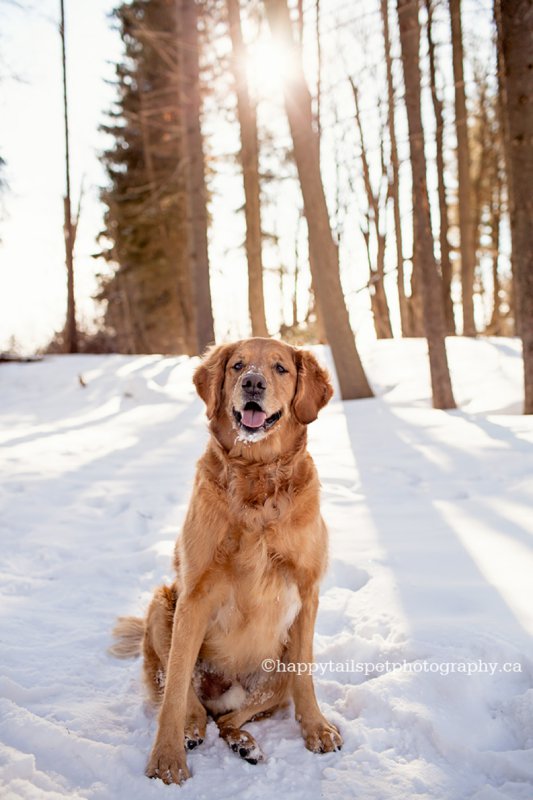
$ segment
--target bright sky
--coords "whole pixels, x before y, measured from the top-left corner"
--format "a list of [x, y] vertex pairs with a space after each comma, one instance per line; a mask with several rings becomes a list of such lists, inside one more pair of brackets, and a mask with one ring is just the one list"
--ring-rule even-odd
[[[12, 334], [26, 346], [41, 344], [64, 322], [66, 295], [63, 234], [64, 146], [62, 118], [61, 55], [58, 27], [59, 0], [28, 0], [28, 11], [0, 1], [1, 28], [0, 49], [3, 61], [0, 112], [4, 121], [0, 133], [0, 153], [7, 162], [6, 177], [11, 187], [3, 203], [7, 217], [0, 224], [0, 269], [2, 289], [0, 296], [0, 347], [6, 346]], [[91, 294], [94, 290], [95, 261], [90, 257], [96, 250], [95, 236], [99, 229], [101, 217], [98, 190], [104, 179], [97, 155], [106, 140], [97, 130], [104, 109], [110, 105], [113, 90], [103, 80], [112, 76], [112, 68], [106, 62], [118, 58], [120, 43], [106, 16], [112, 6], [111, 0], [66, 0], [71, 121], [72, 194], [77, 200], [83, 173], [85, 190], [76, 250], [76, 283], [80, 314], [92, 314]]]
[[[11, 187], [3, 202], [7, 216], [0, 223], [0, 348], [7, 347], [12, 336], [27, 349], [44, 343], [63, 325], [66, 299], [63, 232], [64, 154], [60, 40], [58, 30], [59, 0], [21, 0], [26, 10], [8, 0], [0, 0], [1, 31], [0, 40], [0, 113], [4, 122], [0, 129], [0, 153], [7, 162], [6, 177]], [[91, 257], [98, 249], [96, 238], [102, 224], [102, 208], [98, 200], [99, 188], [106, 180], [97, 155], [106, 147], [106, 137], [97, 130], [114, 98], [113, 88], [104, 82], [113, 77], [113, 63], [120, 57], [121, 43], [107, 16], [115, 3], [111, 0], [66, 0], [73, 201], [75, 205], [84, 175], [84, 198], [76, 248], [76, 293], [79, 317], [90, 320], [94, 315], [95, 273], [107, 266]], [[337, 124], [332, 116], [332, 96], [341, 97], [340, 147], [357, 175], [356, 148], [353, 138], [352, 101], [346, 89], [347, 52], [351, 72], [362, 70], [364, 84], [361, 104], [369, 130], [367, 137], [376, 158], [374, 92], [368, 66], [376, 61], [375, 37], [379, 27], [376, 4], [360, 0], [350, 3], [339, 0], [323, 0], [323, 41], [325, 68], [323, 111], [327, 124]], [[247, 335], [248, 329], [243, 215], [236, 212], [243, 204], [242, 180], [228, 161], [221, 161], [213, 183], [211, 248], [212, 288], [218, 336]], [[370, 321], [367, 292], [358, 292], [368, 278], [358, 226], [358, 209], [353, 201], [346, 209], [344, 286], [359, 330], [367, 331]], [[267, 191], [274, 201], [265, 212], [265, 228], [282, 236], [281, 252], [271, 248], [265, 254], [266, 267], [275, 268], [281, 260], [290, 266], [294, 257], [293, 233], [298, 219], [297, 189], [288, 182]], [[266, 39], [253, 51], [257, 88], [265, 97], [259, 109], [260, 119], [269, 120], [281, 114], [279, 76]], [[211, 153], [227, 155], [238, 150], [236, 131], [216, 108], [207, 125]], [[280, 307], [279, 276], [270, 270], [265, 277], [269, 322], [273, 329], [279, 324]], [[330, 129], [324, 135], [324, 166], [333, 209], [335, 161]], [[490, 15], [479, 13], [489, 0], [471, 0], [466, 4], [467, 22], [476, 16], [490, 32]], [[306, 64], [311, 77], [314, 70], [314, 53], [307, 47]], [[404, 235], [409, 240], [409, 220]], [[408, 180], [403, 188], [408, 198]], [[309, 35], [313, 21], [309, 14]], [[312, 11], [313, 3], [304, 4]]]

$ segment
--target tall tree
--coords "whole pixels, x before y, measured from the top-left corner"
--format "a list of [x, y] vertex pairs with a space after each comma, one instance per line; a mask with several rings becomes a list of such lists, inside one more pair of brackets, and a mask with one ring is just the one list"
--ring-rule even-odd
[[[315, 0], [315, 27], [316, 49], [317, 62], [316, 95], [316, 125], [318, 136], [319, 155], [320, 153], [322, 130], [322, 116], [321, 112], [322, 96], [322, 50], [321, 27], [321, 9], [320, 0]], [[303, 19], [303, 11], [302, 13], [302, 21]]]
[[[496, 41], [497, 73], [497, 84], [498, 88], [497, 107], [498, 120], [501, 133], [502, 145], [502, 155], [504, 163], [504, 181], [506, 192], [509, 218], [512, 218], [512, 178], [510, 144], [509, 123], [506, 109], [507, 105], [506, 84], [504, 72], [503, 44], [501, 30], [501, 4], [499, 0], [494, 1], [494, 18], [497, 35]], [[511, 248], [510, 260], [511, 270], [511, 278], [510, 305], [512, 316], [514, 320], [514, 335], [520, 335], [516, 296], [516, 284], [513, 256]]]
[[[507, 213], [504, 189], [504, 167], [501, 116], [497, 94], [495, 94], [492, 78], [484, 65], [477, 65], [474, 71], [476, 90], [472, 109], [471, 142], [471, 156], [475, 241], [477, 257], [480, 264], [492, 263], [492, 290], [493, 306], [491, 318], [486, 331], [495, 334], [503, 334], [509, 331], [509, 316], [505, 311], [508, 301], [509, 281], [499, 274], [500, 226], [501, 218]], [[480, 273], [479, 288], [483, 293], [488, 277], [488, 270], [482, 269]]]
[[[369, 264], [370, 276], [369, 285], [375, 330], [377, 338], [392, 338], [392, 331], [389, 308], [384, 284], [385, 272], [385, 259], [386, 237], [385, 227], [386, 207], [389, 194], [389, 186], [387, 178], [387, 169], [384, 157], [383, 131], [380, 136], [381, 171], [379, 183], [375, 189], [372, 182], [368, 156], [359, 104], [359, 93], [354, 81], [350, 78], [350, 83], [354, 99], [356, 128], [358, 132], [364, 189], [367, 200], [366, 227], [363, 232], [365, 240]], [[376, 245], [376, 253], [375, 264], [370, 254], [370, 222], [374, 230], [374, 238]]]
[[443, 300], [447, 334], [455, 334], [455, 324], [452, 297], [451, 296], [452, 270], [450, 255], [450, 247], [448, 237], [448, 205], [446, 195], [444, 151], [444, 125], [443, 102], [439, 95], [437, 87], [437, 71], [433, 33], [433, 0], [424, 0], [427, 14], [427, 31], [429, 62], [430, 84], [435, 120], [436, 162], [438, 186], [440, 260]]
[[332, 233], [321, 174], [317, 131], [313, 124], [312, 101], [303, 70], [303, 66], [293, 39], [290, 17], [286, 0], [263, 0], [273, 35], [278, 37], [292, 57], [291, 69], [287, 71], [284, 87], [285, 106], [289, 124], [309, 232], [310, 263], [328, 341], [331, 347], [343, 399], [352, 399], [373, 396], [358, 354], [341, 285], [338, 252]]
[[[319, 159], [320, 161], [321, 135], [320, 109], [322, 64], [320, 24], [320, 2], [316, 0], [315, 5], [315, 34], [317, 53], [317, 74], [315, 119], [318, 138]], [[320, 343], [327, 343], [327, 336], [313, 277], [313, 269], [311, 268], [310, 302], [306, 321], [309, 322], [310, 318], [314, 316], [314, 325], [316, 337]], [[296, 15], [297, 45], [300, 59], [303, 59], [304, 34], [305, 22], [304, 17], [303, 0], [297, 0]], [[314, 256], [309, 245], [308, 254], [310, 264]], [[309, 231], [309, 223], [306, 227]]]
[[396, 108], [396, 99], [394, 86], [389, 21], [388, 0], [381, 0], [381, 10], [387, 82], [387, 116], [390, 150], [390, 157], [392, 172], [390, 194], [392, 198], [395, 230], [396, 263], [397, 267], [397, 282], [401, 329], [403, 337], [412, 335], [412, 326], [410, 322], [410, 313], [409, 304], [405, 289], [405, 280], [400, 198], [400, 166], [397, 143], [395, 114]]
[[232, 45], [232, 67], [237, 99], [237, 112], [239, 121], [241, 145], [240, 153], [245, 199], [246, 238], [245, 242], [248, 267], [248, 291], [249, 311], [253, 336], [268, 336], [265, 310], [263, 282], [262, 235], [259, 163], [259, 147], [256, 110], [250, 97], [247, 75], [247, 51], [243, 40], [240, 11], [240, 0], [226, 0], [230, 34]]
[[189, 229], [188, 239], [195, 297], [196, 339], [196, 349], [199, 354], [215, 340], [209, 276], [207, 194], [205, 179], [205, 164], [203, 140], [201, 125], [201, 105], [198, 24], [198, 7], [194, 0], [175, 0], [178, 19], [177, 29], [179, 98], [184, 121], [184, 135], [182, 139], [182, 152], [186, 178], [186, 196], [188, 225]]
[[503, 185], [501, 172], [498, 164], [492, 175], [492, 188], [489, 212], [489, 223], [491, 238], [491, 246], [490, 250], [492, 265], [492, 314], [486, 332], [492, 335], [505, 335], [504, 318], [502, 311], [502, 284], [499, 273], [500, 233], [500, 226], [502, 205]]
[[473, 297], [474, 289], [475, 257], [474, 231], [472, 213], [472, 198], [466, 100], [463, 59], [463, 45], [460, 0], [449, 0], [454, 83], [455, 89], [455, 122], [457, 142], [458, 186], [459, 221], [460, 238], [462, 296], [463, 326], [463, 335], [472, 336], [476, 334]]
[[520, 0], [499, 0], [498, 29], [503, 61], [503, 82], [505, 87], [504, 110], [506, 121], [508, 159], [510, 171], [511, 209], [511, 231], [519, 329], [523, 347], [525, 394], [524, 414], [533, 414], [533, 197], [533, 154], [531, 146], [533, 139], [533, 73], [531, 55], [531, 44], [533, 40], [533, 16], [530, 3]]
[[418, 14], [418, 0], [397, 0], [404, 80], [412, 176], [414, 211], [416, 222], [415, 256], [419, 266], [423, 301], [423, 311], [428, 348], [434, 408], [447, 409], [455, 407], [447, 359], [444, 333], [445, 324], [440, 282], [435, 259], [426, 176], [427, 170], [424, 147], [424, 135], [421, 112], [421, 75], [419, 59], [420, 28]]
[[104, 253], [114, 272], [101, 278], [100, 298], [106, 302], [105, 321], [117, 334], [118, 346], [126, 351], [175, 353], [198, 353], [194, 311], [195, 298], [188, 240], [189, 231], [186, 200], [185, 161], [183, 154], [184, 124], [178, 102], [180, 90], [176, 8], [164, 0], [134, 0], [121, 3], [114, 12], [124, 46], [124, 55], [116, 68], [116, 100], [102, 128], [114, 141], [102, 158], [108, 175], [108, 185], [101, 195], [106, 208], [102, 236], [107, 246]]
[[60, 0], [60, 33], [62, 49], [63, 112], [65, 143], [65, 168], [66, 190], [64, 201], [64, 234], [66, 257], [67, 279], [67, 310], [65, 330], [65, 344], [68, 353], [78, 353], [78, 336], [77, 332], [74, 285], [74, 258], [75, 226], [72, 219], [71, 202], [69, 122], [67, 83], [66, 48], [65, 19], [64, 0]]

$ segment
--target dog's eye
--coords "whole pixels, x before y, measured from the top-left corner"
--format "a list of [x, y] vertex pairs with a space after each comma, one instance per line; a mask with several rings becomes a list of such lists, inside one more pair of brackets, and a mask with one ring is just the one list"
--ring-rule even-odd
[[234, 363], [233, 369], [237, 371], [241, 371], [243, 369], [244, 365], [242, 361], [238, 361], [235, 365]]
[[276, 371], [280, 374], [283, 374], [288, 372], [288, 371], [282, 364], [278, 363], [275, 366]]

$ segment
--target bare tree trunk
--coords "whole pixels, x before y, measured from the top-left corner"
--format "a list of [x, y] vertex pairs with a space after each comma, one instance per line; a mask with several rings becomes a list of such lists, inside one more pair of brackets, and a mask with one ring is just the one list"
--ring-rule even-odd
[[[503, 149], [503, 156], [505, 167], [505, 181], [509, 219], [511, 221], [514, 215], [512, 206], [513, 198], [510, 143], [509, 122], [506, 111], [507, 105], [506, 85], [504, 71], [503, 46], [501, 31], [501, 0], [494, 0], [494, 18], [498, 32], [497, 43], [497, 68], [498, 90], [498, 113], [502, 135]], [[511, 282], [510, 301], [514, 322], [514, 335], [520, 335], [516, 296], [516, 279], [512, 251], [510, 256], [511, 274]]]
[[318, 136], [319, 155], [320, 153], [321, 139], [321, 129], [322, 125], [321, 114], [322, 76], [322, 57], [321, 38], [320, 27], [321, 13], [320, 0], [315, 0], [315, 26], [317, 57], [317, 73], [316, 96], [316, 124]]
[[438, 181], [438, 192], [440, 225], [439, 230], [440, 260], [444, 309], [446, 325], [446, 334], [451, 335], [455, 334], [455, 325], [453, 305], [451, 295], [452, 270], [450, 258], [450, 248], [448, 238], [448, 206], [446, 196], [444, 153], [444, 127], [443, 104], [438, 95], [436, 81], [435, 47], [432, 34], [433, 10], [432, 0], [424, 0], [427, 12], [427, 34], [429, 53], [430, 83], [436, 127], [435, 137], [436, 141], [436, 162]]
[[[367, 212], [366, 217], [366, 229], [361, 225], [361, 231], [365, 244], [369, 274], [368, 288], [370, 297], [372, 314], [375, 332], [377, 339], [391, 338], [387, 330], [384, 325], [384, 317], [382, 301], [382, 297], [376, 292], [375, 287], [378, 280], [378, 272], [373, 265], [370, 247], [370, 216]], [[380, 236], [378, 243], [378, 252], [377, 259], [378, 263], [384, 257], [385, 243], [384, 238]]]
[[314, 283], [320, 300], [320, 306], [340, 385], [341, 394], [344, 400], [373, 396], [356, 348], [340, 280], [338, 250], [333, 239], [320, 169], [317, 131], [314, 130], [311, 97], [292, 35], [290, 18], [286, 0], [263, 0], [273, 35], [279, 37], [292, 55], [294, 62], [285, 84], [285, 104], [308, 224], [310, 249], [313, 255], [310, 260]]
[[292, 302], [292, 327], [296, 328], [298, 324], [298, 291], [299, 267], [300, 256], [299, 249], [299, 238], [300, 224], [302, 217], [300, 214], [299, 220], [296, 227], [294, 245], [294, 263], [295, 265], [293, 279]]
[[[392, 338], [392, 329], [390, 319], [390, 314], [384, 286], [385, 238], [382, 229], [380, 202], [379, 194], [374, 191], [372, 186], [368, 159], [359, 107], [358, 90], [353, 80], [349, 79], [354, 99], [356, 124], [360, 140], [363, 180], [369, 212], [367, 218], [369, 238], [370, 217], [372, 219], [377, 247], [376, 265], [373, 265], [370, 256], [369, 239], [366, 242], [370, 273], [369, 284], [377, 338]], [[386, 166], [382, 155], [382, 180], [386, 175]], [[381, 137], [380, 146], [383, 155], [383, 137]]]
[[455, 85], [455, 121], [457, 141], [458, 187], [461, 266], [463, 323], [463, 335], [472, 336], [476, 335], [473, 298], [475, 263], [475, 251], [473, 222], [471, 210], [472, 195], [471, 190], [470, 165], [465, 89], [463, 63], [463, 49], [460, 0], [449, 0], [454, 81]]
[[410, 326], [411, 336], [419, 338], [425, 336], [424, 306], [423, 299], [421, 269], [416, 244], [418, 240], [418, 228], [419, 220], [416, 210], [417, 200], [415, 197], [415, 188], [413, 183], [412, 190], [412, 218], [413, 238], [412, 261], [411, 290], [411, 294], [408, 299], [409, 305]]
[[262, 243], [259, 168], [259, 150], [256, 111], [252, 104], [249, 93], [246, 71], [246, 49], [242, 36], [239, 0], [226, 0], [230, 34], [232, 45], [232, 66], [237, 98], [237, 109], [240, 128], [241, 144], [240, 154], [243, 176], [245, 199], [246, 241], [246, 249], [248, 268], [248, 292], [250, 317], [253, 336], [268, 336], [264, 301], [263, 280]]
[[488, 330], [492, 335], [503, 335], [502, 324], [501, 301], [500, 293], [501, 287], [498, 269], [500, 242], [500, 229], [502, 192], [501, 177], [498, 168], [495, 177], [495, 182], [490, 211], [492, 272], [493, 294], [493, 306], [491, 318], [489, 323]]
[[397, 277], [401, 329], [403, 337], [412, 335], [410, 320], [409, 305], [405, 290], [405, 282], [400, 200], [400, 168], [397, 145], [395, 117], [395, 95], [393, 78], [388, 9], [388, 0], [381, 0], [381, 11], [387, 79], [388, 126], [390, 146], [390, 157], [392, 169], [392, 183], [390, 192], [392, 199], [395, 230]]
[[203, 138], [201, 128], [201, 106], [199, 74], [198, 8], [194, 0], [176, 0], [178, 16], [179, 54], [179, 79], [181, 86], [182, 113], [185, 122], [184, 139], [186, 160], [187, 212], [189, 227], [189, 248], [193, 273], [193, 283], [195, 306], [195, 324], [196, 352], [200, 353], [215, 340], [209, 274], [207, 195], [205, 177]]
[[[484, 210], [489, 206], [489, 216], [491, 203], [487, 196], [487, 185], [493, 185], [494, 178], [493, 171], [494, 152], [497, 148], [497, 145], [493, 122], [490, 118], [490, 101], [488, 79], [488, 75], [480, 70], [476, 70], [475, 79], [477, 92], [476, 105], [476, 124], [474, 130], [471, 171], [472, 195], [472, 210], [474, 245], [474, 250], [476, 257], [476, 262], [480, 261], [484, 250], [482, 238], [483, 234], [483, 220]], [[483, 281], [479, 280], [480, 292], [483, 293]], [[491, 177], [487, 178], [488, 173]]]
[[523, 349], [525, 394], [524, 414], [533, 414], [533, 196], [533, 156], [531, 145], [533, 138], [533, 71], [531, 67], [531, 43], [533, 39], [533, 16], [530, 3], [520, 0], [500, 0], [499, 15], [499, 35], [503, 60], [503, 81], [505, 88], [505, 115], [507, 124], [509, 164], [511, 172], [510, 184], [512, 193], [511, 214], [511, 229], [513, 256], [516, 283], [515, 288], [519, 328]]
[[[313, 276], [316, 272], [316, 266], [314, 254], [311, 249], [310, 242], [308, 243], [309, 251], [309, 261], [311, 272], [311, 302], [307, 319], [313, 314], [315, 318], [316, 337], [319, 343], [324, 344], [328, 343], [325, 325], [318, 294]], [[304, 216], [306, 220], [307, 228], [309, 233], [309, 223], [305, 214], [304, 208]]]
[[[327, 344], [327, 339], [323, 317], [317, 292], [314, 283], [313, 275], [314, 271], [312, 264], [313, 254], [308, 243], [309, 251], [309, 261], [311, 269], [311, 301], [306, 320], [307, 321], [311, 315], [315, 315], [315, 321], [316, 337], [320, 343]], [[315, 32], [317, 48], [317, 105], [315, 117], [317, 128], [319, 159], [320, 161], [321, 128], [320, 121], [321, 68], [320, 31], [319, 23], [320, 19], [320, 7], [319, 3], [315, 5]], [[300, 60], [303, 56], [304, 28], [304, 23], [303, 0], [297, 0], [297, 11], [296, 28], [298, 36], [297, 39], [297, 46]], [[309, 224], [306, 219], [308, 231], [309, 229]]]
[[417, 220], [417, 234], [415, 242], [416, 256], [420, 270], [425, 327], [428, 344], [433, 400], [433, 407], [447, 409], [455, 406], [448, 366], [444, 334], [445, 325], [440, 282], [435, 259], [426, 176], [426, 165], [421, 110], [421, 77], [419, 59], [420, 27], [418, 17], [418, 0], [397, 0], [405, 89], [405, 95], [409, 135], [413, 188], [414, 210]]
[[65, 145], [65, 159], [66, 193], [64, 199], [64, 233], [67, 275], [67, 310], [65, 330], [66, 338], [65, 346], [68, 353], [78, 353], [78, 335], [77, 331], [74, 286], [74, 245], [75, 239], [72, 221], [70, 177], [70, 155], [69, 132], [67, 86], [65, 23], [64, 0], [60, 0], [60, 33], [62, 49], [63, 100]]

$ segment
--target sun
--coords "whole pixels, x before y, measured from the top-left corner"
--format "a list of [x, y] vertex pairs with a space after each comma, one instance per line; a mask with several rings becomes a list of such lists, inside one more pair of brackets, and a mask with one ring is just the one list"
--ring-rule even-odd
[[257, 99], [274, 99], [282, 93], [284, 85], [292, 71], [294, 55], [285, 45], [270, 38], [261, 37], [253, 44], [249, 45], [246, 60], [246, 67], [251, 94]]

